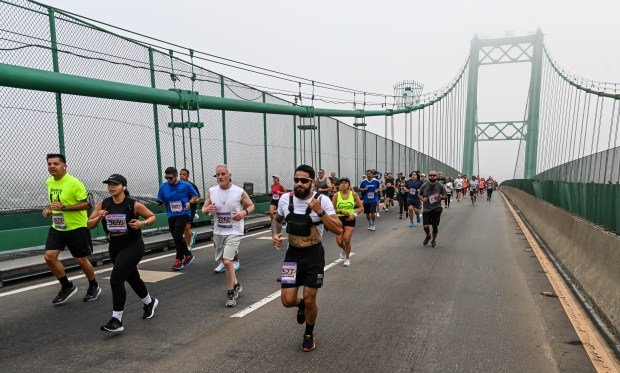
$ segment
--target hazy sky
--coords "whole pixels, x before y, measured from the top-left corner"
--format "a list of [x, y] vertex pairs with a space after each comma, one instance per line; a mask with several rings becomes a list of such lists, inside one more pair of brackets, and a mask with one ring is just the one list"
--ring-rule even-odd
[[[530, 0], [500, 1], [362, 1], [272, 1], [126, 0], [87, 1], [69, 0], [49, 0], [48, 4], [132, 30], [210, 53], [318, 80], [353, 88], [390, 94], [394, 83], [403, 79], [415, 79], [423, 82], [428, 92], [444, 85], [455, 75], [467, 56], [470, 41], [475, 34], [488, 37], [503, 37], [508, 32], [517, 35], [528, 34], [540, 27], [545, 34], [545, 43], [561, 66], [582, 77], [611, 82], [620, 82], [620, 21], [620, 0], [592, 1], [538, 1]], [[529, 76], [529, 63], [481, 67], [479, 79], [479, 120], [520, 120], [523, 115]], [[480, 175], [492, 174], [501, 179], [513, 177], [517, 143], [485, 143], [481, 148]], [[207, 64], [209, 68], [245, 82], [294, 89], [292, 85]], [[370, 121], [368, 129], [383, 135], [383, 118]], [[396, 139], [403, 142], [403, 131], [398, 129]]]

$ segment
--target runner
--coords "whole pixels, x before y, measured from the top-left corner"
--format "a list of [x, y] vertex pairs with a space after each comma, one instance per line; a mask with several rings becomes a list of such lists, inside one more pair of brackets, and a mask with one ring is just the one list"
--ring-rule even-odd
[[477, 177], [478, 181], [478, 186], [479, 194], [482, 195], [484, 194], [484, 191], [486, 187], [486, 182], [484, 178], [480, 178], [479, 176]]
[[359, 190], [363, 192], [363, 200], [364, 212], [366, 215], [369, 225], [368, 230], [375, 231], [375, 222], [379, 197], [380, 187], [380, 183], [375, 177], [374, 179], [372, 170], [366, 170], [366, 179], [361, 182], [359, 186]]
[[455, 183], [457, 201], [460, 202], [460, 198], [463, 197], [464, 199], [463, 189], [463, 185], [464, 181], [460, 173], [456, 179], [455, 178], [454, 185]]
[[[107, 184], [110, 196], [97, 203], [88, 220], [88, 229], [94, 229], [101, 222], [109, 240], [109, 253], [113, 266], [110, 279], [113, 301], [112, 319], [105, 325], [101, 326], [100, 330], [110, 332], [120, 332], [124, 330], [122, 318], [126, 300], [125, 282], [128, 282], [134, 291], [143, 302], [143, 320], [152, 318], [159, 301], [150, 295], [138, 271], [137, 266], [144, 254], [145, 248], [141, 233], [141, 229], [156, 222], [156, 216], [141, 203], [129, 197], [126, 178], [118, 174], [114, 174], [102, 183]], [[139, 216], [145, 220], [138, 220]]]
[[340, 180], [339, 192], [333, 197], [332, 202], [335, 208], [335, 211], [341, 222], [343, 229], [343, 234], [336, 236], [338, 246], [342, 249], [340, 256], [341, 259], [344, 259], [343, 266], [350, 267], [351, 238], [355, 227], [356, 218], [363, 210], [363, 205], [358, 195], [350, 187], [350, 180], [345, 177]]
[[272, 175], [273, 183], [271, 186], [271, 196], [272, 196], [270, 204], [269, 213], [272, 220], [276, 212], [279, 200], [282, 195], [286, 193], [286, 189], [282, 185], [278, 176], [274, 175], [273, 177]]
[[87, 211], [91, 206], [87, 200], [88, 194], [82, 182], [73, 176], [67, 173], [66, 157], [61, 154], [47, 154], [47, 161], [48, 171], [51, 176], [45, 181], [50, 205], [41, 212], [44, 217], [52, 216], [52, 224], [49, 230], [45, 246], [44, 258], [49, 269], [61, 284], [61, 289], [52, 302], [56, 305], [64, 303], [77, 292], [77, 287], [67, 278], [64, 266], [58, 258], [66, 246], [81, 268], [89, 282], [89, 286], [83, 300], [88, 302], [96, 300], [102, 291], [96, 280], [93, 266], [87, 258], [93, 251], [90, 233], [87, 227]]
[[444, 187], [446, 191], [446, 197], [445, 204], [446, 208], [449, 208], [450, 206], [451, 198], [453, 191], [454, 187], [453, 183], [452, 178], [448, 177], [447, 182]]
[[329, 197], [330, 192], [332, 189], [332, 185], [330, 180], [325, 175], [324, 169], [320, 169], [318, 172], [318, 177], [317, 177], [315, 186], [318, 193]]
[[469, 185], [470, 187], [470, 198], [473, 206], [477, 200], [478, 190], [478, 182], [476, 176], [472, 176], [472, 180], [471, 180]]
[[222, 262], [226, 272], [227, 294], [226, 307], [234, 307], [242, 287], [236, 278], [234, 260], [238, 252], [239, 245], [244, 232], [244, 218], [254, 211], [254, 204], [246, 192], [241, 188], [231, 183], [231, 173], [227, 165], [217, 165], [216, 170], [217, 186], [210, 187], [202, 209], [203, 213], [212, 214], [215, 220], [213, 231], [213, 240], [215, 248], [215, 261]]
[[[439, 171], [438, 174], [436, 181], [437, 183], [441, 184], [445, 189], [446, 180], [443, 176], [443, 173]], [[445, 201], [441, 201], [444, 202], [445, 204]]]
[[496, 188], [496, 183], [492, 176], [489, 176], [489, 177], [486, 181], [487, 201], [491, 201], [493, 192]]
[[[289, 243], [282, 268], [281, 285], [281, 300], [284, 307], [291, 308], [298, 307], [296, 318], [299, 324], [306, 323], [301, 350], [307, 352], [316, 348], [313, 332], [318, 312], [316, 301], [318, 289], [323, 286], [325, 261], [324, 257], [324, 249], [321, 243], [321, 238], [325, 228], [338, 236], [342, 234], [343, 230], [332, 203], [329, 199], [312, 192], [313, 182], [315, 175], [314, 169], [307, 165], [301, 165], [295, 170], [294, 185], [294, 192], [280, 199], [277, 213], [272, 222], [272, 234], [274, 246], [279, 250], [282, 246], [282, 222], [287, 221], [287, 230]], [[299, 286], [304, 286], [302, 299], [298, 297]]]
[[429, 182], [424, 184], [420, 190], [419, 197], [424, 202], [423, 213], [423, 224], [426, 235], [422, 245], [426, 246], [431, 239], [431, 235], [429, 225], [433, 227], [431, 246], [436, 248], [436, 242], [442, 209], [440, 201], [446, 198], [446, 192], [444, 187], [435, 181], [438, 173], [434, 170], [429, 172]]
[[194, 255], [189, 251], [183, 235], [185, 228], [190, 220], [190, 215], [191, 203], [195, 203], [199, 200], [198, 193], [190, 183], [183, 181], [178, 178], [178, 170], [172, 166], [165, 169], [165, 177], [166, 181], [160, 186], [156, 202], [160, 205], [165, 205], [169, 228], [175, 242], [176, 254], [176, 258], [172, 266], [172, 270], [180, 270], [192, 263], [194, 259]]
[[391, 173], [386, 173], [385, 183], [384, 181], [385, 186], [385, 190], [384, 191], [385, 195], [384, 200], [384, 210], [387, 211], [389, 210], [389, 206], [393, 206], [393, 202], [395, 191], [395, 180], [392, 176]]
[[376, 212], [375, 216], [376, 218], [380, 217], [380, 212], [379, 214], [380, 208], [381, 197], [382, 191], [383, 191], [381, 187], [382, 183], [381, 178], [382, 180], [382, 175], [378, 170], [374, 169], [372, 169], [372, 174], [375, 179], [379, 181], [379, 185], [380, 185], [379, 189], [377, 193]]
[[402, 173], [399, 173], [399, 177], [397, 181], [398, 192], [399, 214], [399, 219], [402, 219], [403, 211], [405, 211], [407, 218], [408, 216], [407, 193], [405, 176], [402, 176]]
[[190, 171], [184, 168], [180, 170], [180, 179], [191, 184], [197, 193], [198, 199], [196, 203], [190, 203], [190, 220], [186, 226], [184, 234], [185, 240], [189, 251], [191, 251], [194, 244], [196, 243], [197, 233], [191, 231], [191, 227], [194, 219], [196, 215], [198, 204], [201, 200], [199, 190], [197, 186], [189, 180]]
[[419, 198], [419, 193], [421, 186], [422, 188], [423, 183], [420, 179], [419, 171], [414, 171], [410, 173], [410, 179], [406, 183], [406, 190], [408, 194], [407, 199], [408, 213], [409, 221], [409, 227], [414, 227], [413, 217], [414, 219], [414, 215], [417, 223], [420, 223], [420, 217], [419, 213], [421, 209], [421, 202]]
[[463, 198], [465, 199], [468, 192], [469, 187], [470, 185], [470, 181], [465, 174], [464, 176], [463, 174]]
[[336, 175], [336, 173], [335, 172], [331, 172], [331, 176], [329, 178], [332, 185], [332, 189], [330, 192], [330, 198], [337, 193], [339, 189], [339, 185], [340, 181]]

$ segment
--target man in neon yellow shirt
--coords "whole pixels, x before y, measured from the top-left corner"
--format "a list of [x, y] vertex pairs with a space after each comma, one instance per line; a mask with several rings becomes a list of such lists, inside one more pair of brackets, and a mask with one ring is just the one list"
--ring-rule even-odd
[[47, 154], [48, 170], [51, 176], [46, 181], [49, 206], [42, 211], [43, 216], [52, 218], [52, 225], [49, 231], [45, 247], [45, 260], [50, 270], [54, 274], [61, 284], [61, 290], [53, 300], [54, 305], [62, 304], [77, 292], [77, 287], [67, 278], [64, 267], [58, 258], [61, 251], [67, 247], [82, 269], [90, 283], [84, 301], [95, 301], [102, 291], [96, 281], [93, 267], [87, 258], [93, 251], [90, 233], [87, 227], [87, 211], [91, 206], [87, 200], [88, 194], [82, 182], [66, 172], [67, 168], [65, 156], [61, 154]]

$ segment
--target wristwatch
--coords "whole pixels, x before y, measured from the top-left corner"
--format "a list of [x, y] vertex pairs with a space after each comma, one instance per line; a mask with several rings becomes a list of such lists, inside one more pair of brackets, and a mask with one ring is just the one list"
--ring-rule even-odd
[[321, 218], [325, 215], [325, 211], [324, 210], [322, 211], [316, 215], [320, 218]]

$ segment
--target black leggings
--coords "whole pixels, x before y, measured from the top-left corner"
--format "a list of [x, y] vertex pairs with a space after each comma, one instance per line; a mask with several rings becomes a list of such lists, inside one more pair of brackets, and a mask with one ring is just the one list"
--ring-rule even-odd
[[181, 215], [179, 216], [173, 216], [168, 218], [169, 228], [172, 235], [175, 243], [176, 253], [176, 259], [182, 260], [185, 256], [190, 255], [185, 239], [183, 236], [187, 224], [190, 220], [190, 215]]
[[487, 198], [490, 199], [491, 199], [493, 191], [493, 189], [487, 189]]
[[145, 284], [140, 277], [137, 266], [144, 254], [144, 243], [141, 238], [135, 239], [129, 239], [125, 236], [119, 237], [112, 237], [109, 246], [109, 252], [111, 260], [114, 265], [111, 273], [110, 280], [113, 298], [113, 311], [123, 311], [125, 306], [126, 298], [125, 281], [128, 282], [136, 294], [142, 299], [148, 295], [148, 291]]
[[403, 214], [403, 210], [406, 211], [407, 211], [408, 208], [407, 203], [407, 194], [402, 194], [398, 193], [399, 213], [401, 215]]
[[450, 206], [451, 196], [451, 194], [446, 194], [446, 198], [445, 203], [446, 206]]

